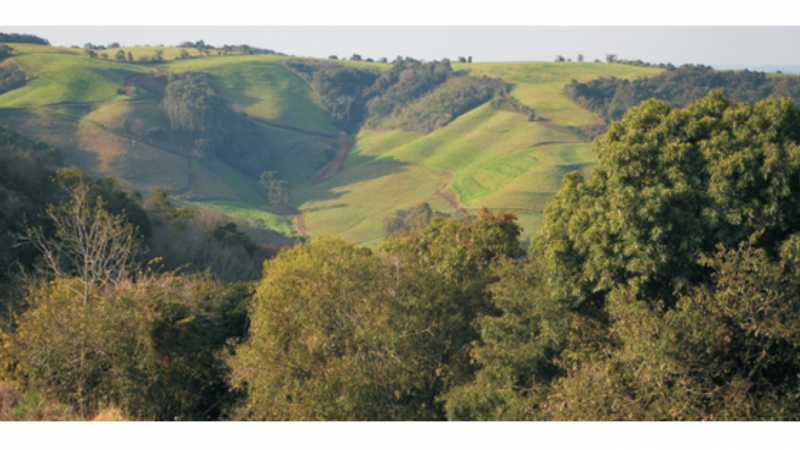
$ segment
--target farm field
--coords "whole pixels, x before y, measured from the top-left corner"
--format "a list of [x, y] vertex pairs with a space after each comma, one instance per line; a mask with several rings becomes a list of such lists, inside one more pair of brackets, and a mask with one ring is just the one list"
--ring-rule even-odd
[[[596, 63], [452, 63], [454, 71], [471, 76], [501, 77], [513, 98], [537, 112], [541, 120], [531, 121], [523, 114], [493, 108], [488, 101], [428, 134], [398, 130], [363, 129], [353, 136], [338, 130], [307, 83], [284, 66], [285, 55], [251, 55], [203, 56], [189, 48], [190, 58], [178, 59], [181, 49], [170, 47], [122, 47], [136, 59], [162, 51], [165, 62], [144, 64], [113, 61], [117, 49], [107, 49], [111, 59], [85, 57], [83, 50], [19, 44], [11, 62], [29, 75], [26, 85], [0, 95], [0, 124], [62, 149], [65, 164], [79, 166], [93, 177], [116, 176], [128, 187], [145, 192], [154, 185], [182, 203], [214, 208], [286, 234], [314, 236], [329, 232], [369, 246], [382, 240], [384, 219], [399, 211], [426, 202], [435, 210], [451, 214], [458, 209], [516, 210], [526, 238], [539, 229], [546, 200], [559, 188], [562, 176], [572, 170], [590, 171], [594, 161], [590, 143], [573, 132], [599, 119], [563, 94], [563, 87], [574, 79], [584, 82], [600, 77], [635, 78], [659, 74], [660, 69]], [[257, 124], [271, 146], [278, 149], [277, 169], [288, 184], [291, 194], [284, 208], [271, 208], [264, 188], [254, 178], [249, 178], [220, 161], [198, 157], [191, 148], [173, 139], [152, 139], [141, 130], [170, 128], [160, 103], [167, 72], [183, 73], [191, 71], [209, 73], [217, 96]], [[339, 65], [384, 70], [391, 64], [326, 59]]]

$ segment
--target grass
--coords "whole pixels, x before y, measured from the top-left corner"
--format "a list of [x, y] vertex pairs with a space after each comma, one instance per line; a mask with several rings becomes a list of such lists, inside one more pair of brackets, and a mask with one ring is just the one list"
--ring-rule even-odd
[[292, 236], [293, 232], [291, 224], [287, 218], [283, 216], [265, 211], [256, 209], [249, 205], [240, 202], [225, 200], [196, 200], [182, 202], [192, 206], [212, 208], [229, 215], [239, 217], [257, 226], [259, 221], [263, 221], [264, 228], [276, 231], [286, 236]]
[[664, 69], [639, 67], [617, 64], [595, 63], [512, 63], [455, 63], [451, 66], [457, 72], [467, 71], [472, 76], [486, 76], [502, 78], [507, 84], [511, 85], [511, 94], [521, 102], [532, 108], [543, 117], [561, 125], [580, 126], [593, 123], [596, 119], [590, 112], [579, 107], [563, 93], [563, 87], [573, 79], [584, 82], [603, 77], [611, 77], [635, 79], [647, 76], [654, 76], [661, 73]]
[[405, 209], [422, 202], [427, 202], [436, 210], [451, 212], [455, 210], [435, 192], [449, 183], [450, 177], [447, 173], [418, 165], [410, 165], [394, 160], [386, 159], [364, 164], [346, 171], [326, 182], [301, 188], [293, 192], [292, 201], [305, 214], [307, 226], [316, 234], [323, 232], [340, 235], [347, 239], [361, 243], [379, 241], [383, 236], [382, 228], [384, 219], [399, 209]]
[[[537, 112], [548, 122], [530, 122], [521, 114], [494, 110], [487, 102], [430, 134], [392, 130], [362, 130], [356, 137], [356, 143], [344, 166], [344, 171], [323, 182], [314, 184], [316, 173], [342, 150], [350, 137], [341, 136], [305, 82], [282, 66], [283, 55], [232, 55], [176, 59], [182, 49], [162, 48], [166, 62], [159, 64], [133, 64], [83, 57], [83, 50], [18, 44], [14, 62], [33, 78], [26, 85], [0, 96], [0, 123], [63, 149], [66, 163], [78, 165], [93, 176], [114, 175], [127, 181], [132, 188], [143, 190], [154, 184], [190, 204], [214, 208], [253, 222], [260, 218], [266, 226], [289, 236], [292, 232], [288, 219], [268, 211], [265, 194], [258, 181], [242, 175], [219, 161], [195, 158], [176, 142], [157, 142], [131, 136], [131, 124], [140, 120], [142, 128], [167, 127], [157, 99], [116, 93], [129, 75], [165, 70], [177, 72], [203, 71], [211, 74], [218, 95], [260, 123], [270, 143], [280, 152], [278, 167], [291, 188], [291, 204], [303, 212], [309, 234], [332, 233], [369, 246], [381, 241], [383, 220], [397, 210], [428, 202], [435, 211], [454, 212], [453, 203], [473, 211], [485, 206], [495, 211], [516, 210], [525, 231], [523, 237], [531, 236], [541, 224], [546, 201], [559, 189], [563, 175], [573, 169], [588, 174], [595, 162], [590, 145], [560, 127], [590, 125], [598, 119], [588, 111], [581, 108], [563, 94], [563, 87], [573, 79], [584, 82], [601, 77], [636, 78], [660, 74], [660, 69], [596, 63], [453, 63], [453, 69], [466, 75], [500, 77], [508, 84], [511, 95]], [[389, 64], [323, 59], [341, 65], [385, 70]], [[122, 48], [136, 57], [155, 55], [156, 47]], [[116, 49], [105, 50], [112, 59]]]
[[68, 103], [96, 103], [128, 98], [117, 94], [117, 90], [125, 86], [125, 77], [137, 73], [147, 73], [152, 69], [142, 66], [106, 60], [94, 59], [69, 53], [52, 53], [23, 54], [14, 57], [14, 62], [32, 79], [23, 86], [0, 96], [0, 108], [35, 108], [51, 104]]
[[[444, 188], [455, 195], [460, 206], [474, 211], [484, 206], [496, 211], [515, 210], [525, 231], [523, 237], [530, 237], [541, 225], [545, 203], [559, 188], [563, 175], [572, 170], [580, 170], [587, 174], [595, 162], [591, 144], [579, 142], [576, 136], [541, 122], [530, 122], [522, 115], [505, 111], [497, 111], [485, 104], [463, 115], [446, 126], [427, 135], [397, 130], [385, 131], [365, 130], [359, 133], [356, 146], [346, 163], [344, 172], [322, 184], [305, 188], [295, 198], [296, 205], [305, 212], [310, 233], [334, 233], [364, 244], [374, 244], [379, 241], [383, 218], [393, 211], [427, 201], [435, 209], [450, 213], [454, 209], [435, 192]], [[482, 64], [453, 64], [455, 71], [469, 70], [469, 75], [501, 77], [510, 85], [512, 95], [556, 125], [579, 126], [591, 124], [597, 120], [595, 116], [578, 106], [562, 93], [563, 87], [574, 78], [582, 81], [611, 76], [633, 78], [658, 74], [660, 69], [593, 63], [486, 63]], [[428, 181], [423, 175], [428, 170], [441, 175]]]
[[236, 107], [248, 114], [267, 121], [315, 132], [338, 134], [339, 130], [332, 126], [329, 117], [316, 101], [313, 93], [303, 80], [296, 76], [281, 65], [284, 57], [264, 55], [212, 57], [173, 61], [164, 66], [168, 69], [176, 72], [193, 71], [203, 71], [211, 74], [219, 96], [234, 103]]

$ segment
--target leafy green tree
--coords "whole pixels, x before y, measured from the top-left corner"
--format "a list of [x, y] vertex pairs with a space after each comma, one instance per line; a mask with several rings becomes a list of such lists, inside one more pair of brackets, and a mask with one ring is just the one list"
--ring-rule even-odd
[[514, 215], [485, 212], [473, 219], [435, 218], [427, 228], [419, 229], [403, 237], [385, 242], [376, 253], [328, 236], [297, 246], [265, 263], [264, 277], [250, 309], [251, 334], [231, 361], [235, 381], [247, 390], [247, 409], [251, 417], [259, 419], [328, 420], [417, 420], [444, 418], [440, 396], [453, 387], [470, 379], [474, 370], [469, 359], [470, 342], [478, 336], [472, 324], [477, 317], [492, 311], [487, 285], [497, 280], [488, 268], [497, 256], [519, 257], [518, 228]]
[[13, 48], [9, 46], [4, 44], [0, 44], [0, 61], [4, 60], [6, 58], [12, 54], [13, 54], [14, 49]]
[[632, 289], [620, 289], [608, 297], [608, 313], [612, 324], [609, 337], [614, 344], [606, 346], [604, 351], [575, 362], [571, 376], [559, 380], [547, 401], [546, 418], [564, 420], [795, 420], [800, 412], [797, 403], [800, 367], [798, 349], [800, 298], [797, 294], [797, 279], [785, 264], [774, 262], [764, 249], [756, 248], [758, 233], [734, 250], [721, 247], [712, 257], [702, 257], [699, 263], [713, 271], [709, 282], [694, 286], [681, 295], [675, 307], [664, 312]]
[[630, 111], [623, 120], [612, 124], [594, 147], [598, 163], [587, 181], [577, 171], [567, 175], [560, 191], [548, 204], [542, 231], [543, 252], [554, 278], [553, 285], [558, 299], [575, 305], [600, 298], [618, 283], [625, 283], [667, 301], [687, 282], [704, 279], [706, 273], [697, 263], [699, 254], [713, 251], [717, 244], [736, 245], [757, 230], [765, 229], [762, 245], [770, 250], [800, 228], [800, 217], [793, 213], [800, 205], [800, 133], [800, 114], [789, 99], [769, 99], [753, 105], [744, 103], [734, 104], [724, 98], [719, 90], [682, 109], [674, 109], [663, 102], [651, 100]]
[[247, 285], [237, 285], [227, 289], [207, 276], [179, 277], [172, 274], [139, 273], [137, 282], [121, 284], [113, 291], [96, 291], [87, 305], [75, 291], [82, 284], [76, 279], [60, 279], [33, 291], [29, 297], [30, 307], [20, 316], [14, 333], [0, 334], [0, 371], [5, 379], [13, 380], [25, 390], [40, 392], [74, 408], [85, 418], [106, 405], [121, 406], [129, 415], [148, 420], [216, 420], [239, 399], [239, 394], [229, 389], [226, 366], [218, 357], [229, 339], [242, 338], [246, 331], [245, 306], [252, 293]]
[[[506, 265], [499, 273], [501, 281], [492, 288], [499, 314], [479, 320], [482, 340], [476, 341], [475, 362], [482, 366], [475, 379], [447, 397], [450, 418], [517, 419], [671, 419], [791, 417], [795, 410], [788, 406], [798, 376], [788, 332], [796, 326], [791, 312], [796, 308], [791, 280], [775, 281], [782, 247], [785, 261], [793, 261], [800, 224], [796, 214], [800, 190], [800, 113], [789, 99], [769, 99], [756, 104], [731, 103], [718, 90], [680, 110], [652, 99], [633, 109], [594, 143], [598, 164], [587, 180], [578, 171], [566, 175], [561, 189], [548, 204], [542, 229], [529, 248], [529, 263]], [[734, 249], [756, 232], [762, 235], [737, 254], [720, 253], [712, 260], [701, 256], [714, 254], [719, 245]]]
[[129, 51], [126, 56], [127, 56], [127, 62], [131, 63], [134, 62], [134, 58], [131, 52]]
[[115, 58], [117, 61], [124, 62], [126, 61], [126, 55], [124, 50], [120, 49], [115, 55]]

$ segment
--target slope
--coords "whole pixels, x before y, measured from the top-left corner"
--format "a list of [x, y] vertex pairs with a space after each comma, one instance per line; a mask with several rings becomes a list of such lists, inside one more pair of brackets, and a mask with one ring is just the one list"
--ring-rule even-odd
[[529, 121], [521, 114], [496, 110], [487, 103], [461, 116], [446, 126], [427, 135], [397, 130], [386, 131], [362, 130], [342, 173], [321, 184], [303, 186], [295, 192], [295, 206], [305, 213], [309, 233], [338, 233], [352, 240], [365, 243], [377, 242], [382, 235], [382, 221], [396, 210], [424, 202], [443, 212], [452, 212], [458, 207], [474, 210], [484, 206], [494, 210], [516, 210], [528, 237], [538, 228], [545, 202], [559, 187], [563, 174], [572, 170], [588, 170], [594, 163], [591, 146], [566, 128], [590, 125], [598, 120], [594, 115], [578, 106], [563, 94], [563, 87], [573, 79], [589, 80], [604, 77], [634, 78], [659, 74], [659, 69], [592, 63], [486, 63], [482, 64], [452, 64], [456, 71], [468, 71], [469, 75], [500, 77], [510, 86], [512, 96], [536, 111], [546, 121]]

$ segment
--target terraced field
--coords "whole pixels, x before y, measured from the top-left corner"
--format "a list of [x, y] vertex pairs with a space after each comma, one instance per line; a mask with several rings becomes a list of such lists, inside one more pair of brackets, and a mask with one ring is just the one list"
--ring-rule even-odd
[[[133, 189], [145, 190], [157, 185], [182, 203], [212, 207], [291, 235], [290, 219], [301, 234], [333, 233], [368, 246], [381, 240], [383, 220], [397, 211], [427, 201], [435, 211], [452, 212], [459, 208], [517, 211], [527, 237], [539, 227], [545, 202], [559, 187], [563, 174], [572, 170], [590, 171], [594, 161], [590, 145], [569, 129], [594, 124], [598, 119], [563, 95], [563, 86], [573, 79], [585, 81], [600, 77], [634, 78], [658, 74], [658, 69], [594, 63], [516, 63], [452, 64], [457, 72], [503, 78], [512, 96], [541, 115], [543, 121], [529, 121], [525, 115], [495, 109], [487, 102], [428, 135], [397, 130], [363, 130], [350, 137], [334, 127], [309, 86], [283, 66], [283, 55], [238, 55], [177, 58], [181, 49], [161, 48], [165, 62], [157, 64], [134, 64], [86, 57], [81, 50], [19, 44], [12, 61], [31, 78], [25, 85], [0, 96], [0, 124], [63, 149], [65, 163], [79, 166], [93, 176], [118, 176]], [[191, 148], [173, 140], [154, 140], [141, 130], [170, 127], [160, 107], [159, 93], [167, 72], [203, 71], [211, 74], [216, 94], [260, 125], [269, 143], [280, 151], [278, 169], [292, 190], [288, 205], [277, 209], [268, 205], [265, 190], [253, 179], [244, 176], [219, 161], [196, 157]], [[384, 70], [388, 64], [331, 60], [338, 64]], [[135, 57], [155, 55], [156, 47], [123, 48]], [[111, 60], [118, 49], [108, 49]]]

